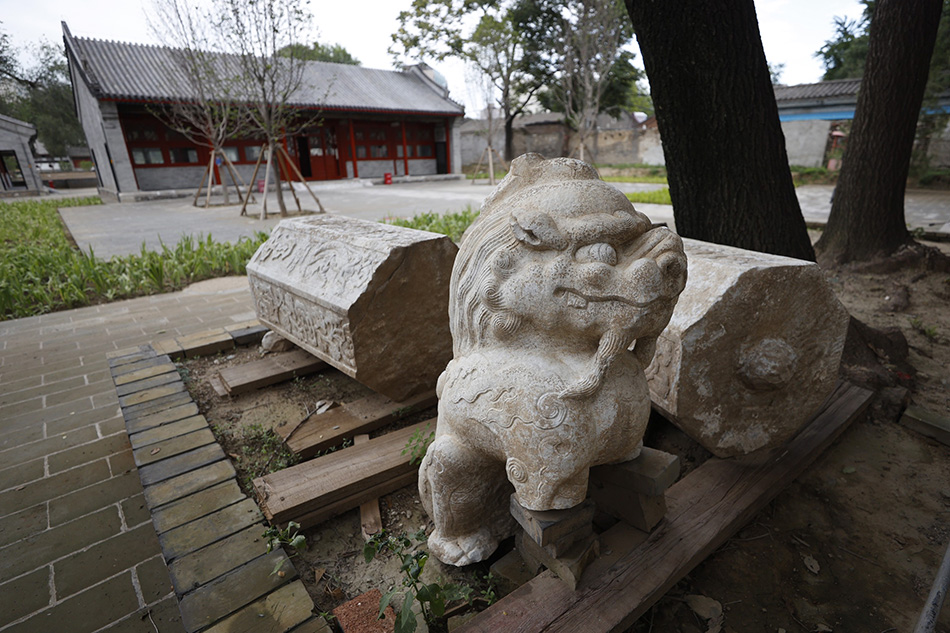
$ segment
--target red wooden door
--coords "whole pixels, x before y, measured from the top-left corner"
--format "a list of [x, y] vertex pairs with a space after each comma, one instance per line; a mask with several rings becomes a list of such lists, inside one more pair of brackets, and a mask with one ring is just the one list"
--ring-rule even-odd
[[339, 178], [339, 154], [336, 129], [328, 127], [321, 127], [311, 134], [308, 139], [312, 176], [314, 180], [330, 180]]

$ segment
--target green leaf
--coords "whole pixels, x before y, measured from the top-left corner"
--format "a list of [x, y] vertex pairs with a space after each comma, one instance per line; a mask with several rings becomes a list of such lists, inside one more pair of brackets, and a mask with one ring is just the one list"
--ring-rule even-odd
[[290, 545], [292, 547], [296, 550], [303, 550], [307, 549], [306, 536], [298, 534], [291, 540]]
[[287, 559], [281, 556], [276, 562], [274, 567], [272, 571], [269, 575], [271, 576], [277, 573], [281, 568], [284, 564]]
[[377, 619], [383, 619], [385, 610], [388, 605], [389, 605], [392, 598], [395, 593], [396, 589], [394, 586], [381, 596], [380, 603], [380, 607]]
[[375, 557], [377, 553], [376, 547], [373, 541], [368, 541], [364, 546], [363, 551], [363, 555], [366, 563], [371, 562]]
[[402, 608], [396, 622], [395, 633], [414, 633], [416, 626], [416, 619], [415, 614], [412, 610], [413, 597], [411, 593], [407, 592]]

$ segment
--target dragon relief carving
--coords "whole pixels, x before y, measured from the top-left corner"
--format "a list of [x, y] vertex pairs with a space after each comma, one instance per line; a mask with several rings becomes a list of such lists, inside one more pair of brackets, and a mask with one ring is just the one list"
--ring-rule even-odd
[[507, 500], [512, 488], [521, 505], [532, 510], [566, 509], [585, 501], [590, 466], [628, 460], [638, 456], [651, 405], [643, 369], [652, 361], [657, 337], [668, 322], [686, 279], [686, 260], [680, 238], [666, 228], [653, 228], [648, 218], [637, 212], [622, 193], [602, 181], [591, 166], [573, 159], [546, 160], [533, 153], [514, 160], [510, 173], [486, 201], [479, 216], [464, 236], [453, 270], [449, 302], [454, 357], [438, 381], [439, 417], [436, 436], [422, 463], [419, 482], [422, 502], [436, 525], [429, 539], [430, 550], [442, 561], [460, 566], [486, 558], [512, 529]]

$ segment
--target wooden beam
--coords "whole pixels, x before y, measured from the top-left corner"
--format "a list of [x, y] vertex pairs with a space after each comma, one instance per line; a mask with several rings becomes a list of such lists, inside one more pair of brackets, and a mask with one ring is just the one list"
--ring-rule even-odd
[[[360, 514], [361, 530], [364, 540], [368, 541], [382, 530], [382, 523], [378, 499], [378, 496], [365, 502], [360, 505]], [[361, 434], [354, 437], [354, 444], [358, 446], [369, 441], [369, 434]]]
[[626, 630], [678, 581], [736, 532], [813, 462], [851, 422], [865, 412], [873, 393], [843, 382], [824, 404], [808, 426], [766, 462], [758, 466], [738, 464], [734, 461], [712, 458], [667, 490], [668, 516], [642, 543], [643, 533], [620, 523], [600, 537], [616, 537], [615, 531], [629, 532], [631, 548], [618, 557], [607, 567], [599, 559], [591, 564], [576, 591], [572, 591], [550, 572], [541, 574], [458, 629], [459, 633], [475, 633], [582, 631], [593, 633]]
[[[435, 418], [392, 432], [359, 445], [343, 449], [254, 480], [253, 485], [265, 516], [275, 524], [293, 520], [304, 524], [299, 519], [310, 516], [311, 522], [329, 507], [333, 507], [335, 512], [357, 507], [372, 497], [367, 495], [368, 490], [379, 496], [377, 485], [386, 485], [398, 477], [408, 475], [415, 476], [416, 466], [409, 463], [409, 456], [401, 454], [412, 435], [429, 424], [434, 429]], [[347, 507], [339, 506], [338, 502], [345, 504], [356, 503]]]
[[311, 457], [319, 452], [338, 445], [345, 439], [352, 438], [356, 434], [369, 432], [391, 423], [403, 416], [434, 406], [438, 401], [434, 391], [418, 395], [402, 402], [396, 402], [380, 394], [375, 393], [367, 397], [314, 416], [294, 428], [278, 426], [276, 430], [284, 439], [289, 449], [304, 458]]
[[261, 359], [220, 370], [219, 374], [222, 384], [230, 395], [237, 395], [297, 377], [311, 374], [326, 368], [328, 364], [301, 349], [267, 356]]

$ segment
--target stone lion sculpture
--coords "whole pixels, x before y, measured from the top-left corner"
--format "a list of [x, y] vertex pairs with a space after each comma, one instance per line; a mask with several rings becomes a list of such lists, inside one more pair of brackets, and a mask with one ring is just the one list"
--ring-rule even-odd
[[644, 370], [654, 354], [656, 338], [667, 324], [686, 279], [686, 260], [680, 238], [666, 228], [656, 228], [616, 189], [604, 183], [590, 165], [573, 159], [546, 160], [534, 153], [514, 160], [509, 174], [485, 202], [480, 215], [465, 234], [452, 272], [449, 305], [454, 357], [438, 381], [439, 411], [436, 435], [422, 462], [419, 483], [422, 502], [436, 526], [429, 539], [430, 551], [446, 564], [463, 565], [485, 559], [513, 529], [507, 502], [512, 489], [521, 505], [530, 510], [568, 509], [586, 500], [589, 467], [632, 459], [639, 454], [651, 407]]

